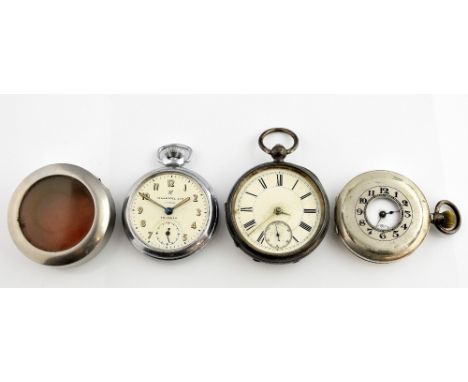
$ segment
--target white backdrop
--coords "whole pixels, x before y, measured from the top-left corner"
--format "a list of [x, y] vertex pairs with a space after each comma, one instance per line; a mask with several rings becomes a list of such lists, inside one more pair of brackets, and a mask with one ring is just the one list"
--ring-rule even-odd
[[[0, 96], [0, 125], [4, 135], [0, 143], [1, 174], [0, 217], [0, 282], [1, 286], [156, 287], [330, 287], [468, 286], [468, 238], [464, 227], [456, 236], [448, 237], [433, 229], [425, 242], [415, 254], [401, 261], [387, 265], [376, 265], [362, 261], [347, 251], [335, 234], [332, 226], [325, 240], [315, 252], [298, 264], [280, 266], [256, 263], [235, 247], [227, 231], [224, 218], [224, 203], [232, 185], [245, 170], [270, 159], [257, 146], [258, 135], [266, 128], [277, 126], [289, 127], [300, 136], [299, 148], [288, 160], [309, 168], [319, 177], [327, 192], [333, 207], [335, 198], [346, 182], [361, 172], [377, 169], [386, 169], [402, 173], [417, 183], [426, 195], [432, 208], [438, 200], [446, 198], [455, 202], [463, 212], [467, 211], [466, 191], [468, 185], [466, 172], [468, 133], [468, 97], [426, 96], [185, 96]], [[7, 207], [11, 194], [22, 179], [37, 168], [55, 162], [70, 162], [86, 168], [100, 178], [113, 194], [117, 206], [118, 222], [111, 241], [97, 257], [80, 266], [58, 269], [37, 265], [19, 253], [9, 237], [6, 222]], [[222, 212], [219, 227], [211, 243], [201, 252], [184, 260], [168, 263], [149, 258], [135, 251], [124, 235], [120, 218], [121, 204], [135, 179], [159, 165], [155, 160], [156, 147], [173, 142], [186, 143], [194, 149], [194, 157], [188, 167], [198, 172], [210, 182], [218, 198]]]

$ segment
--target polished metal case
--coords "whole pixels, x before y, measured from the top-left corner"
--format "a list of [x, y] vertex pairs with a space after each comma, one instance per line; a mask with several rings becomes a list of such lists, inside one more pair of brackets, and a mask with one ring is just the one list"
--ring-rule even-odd
[[[328, 229], [330, 217], [330, 211], [328, 198], [323, 187], [315, 174], [305, 168], [286, 162], [268, 162], [255, 167], [243, 174], [234, 186], [225, 205], [227, 224], [230, 233], [236, 245], [247, 254], [257, 261], [269, 263], [276, 263], [280, 264], [287, 263], [294, 263], [299, 261], [311, 253], [322, 241], [325, 236]], [[319, 229], [315, 235], [300, 249], [282, 256], [274, 256], [266, 252], [260, 251], [252, 247], [243, 240], [235, 221], [234, 214], [235, 207], [234, 203], [237, 193], [241, 188], [245, 181], [258, 172], [269, 169], [287, 169], [299, 173], [303, 176], [310, 178], [312, 182], [316, 185], [322, 198], [322, 204], [323, 212], [322, 217], [319, 223]]]
[[[208, 182], [198, 174], [190, 170], [180, 167], [190, 161], [191, 149], [186, 146], [175, 144], [177, 145], [168, 145], [159, 149], [158, 156], [160, 160], [164, 151], [174, 147], [183, 147], [189, 150], [189, 154], [188, 158], [174, 158], [170, 161], [164, 163], [166, 166], [146, 174], [136, 181], [123, 205], [122, 216], [124, 230], [132, 244], [137, 250], [144, 254], [160, 260], [177, 260], [182, 259], [191, 255], [205, 247], [215, 231], [218, 223], [219, 213], [218, 203]], [[208, 223], [201, 235], [198, 241], [176, 251], [165, 251], [152, 248], [140, 240], [134, 231], [130, 222], [130, 211], [129, 202], [135, 197], [139, 187], [149, 179], [155, 176], [164, 173], [177, 173], [185, 175], [192, 178], [199, 183], [209, 200], [210, 209]]]
[[[12, 238], [19, 250], [32, 260], [40, 264], [54, 266], [63, 266], [80, 263], [90, 259], [100, 252], [112, 235], [115, 222], [115, 205], [109, 190], [102, 184], [100, 180], [88, 171], [75, 165], [69, 164], [52, 164], [37, 170], [23, 180], [14, 193], [9, 206], [8, 217], [8, 226]], [[86, 186], [93, 199], [95, 212], [93, 224], [89, 232], [78, 244], [71, 248], [60, 252], [48, 252], [35, 247], [26, 239], [19, 225], [18, 216], [23, 198], [32, 186], [41, 180], [53, 176], [65, 176], [74, 178]]]
[[[294, 263], [299, 261], [311, 253], [322, 241], [325, 236], [328, 229], [330, 217], [330, 210], [328, 198], [323, 187], [315, 174], [303, 167], [290, 163], [284, 161], [285, 157], [291, 153], [297, 148], [299, 141], [297, 135], [293, 132], [285, 128], [272, 128], [263, 132], [259, 138], [259, 145], [262, 150], [273, 157], [274, 161], [262, 164], [251, 169], [241, 176], [232, 189], [228, 199], [225, 205], [226, 216], [228, 229], [236, 245], [243, 251], [257, 261], [262, 262], [279, 264]], [[275, 256], [263, 251], [259, 251], [244, 241], [235, 221], [234, 215], [235, 207], [234, 203], [237, 194], [244, 183], [252, 176], [258, 172], [269, 169], [287, 169], [300, 174], [311, 179], [316, 186], [322, 199], [322, 204], [323, 212], [317, 232], [304, 246], [297, 250], [280, 256]], [[277, 145], [270, 149], [265, 146], [264, 142], [264, 138], [273, 133], [282, 133], [290, 136], [294, 142], [292, 147], [288, 149], [281, 145]]]
[[[347, 248], [356, 255], [365, 260], [376, 263], [387, 263], [395, 261], [411, 254], [419, 247], [426, 237], [429, 231], [431, 222], [435, 223], [439, 230], [445, 229], [437, 221], [438, 219], [442, 221], [444, 217], [439, 212], [439, 206], [445, 205], [455, 212], [457, 222], [456, 227], [447, 230], [447, 234], [456, 233], [461, 223], [461, 218], [458, 211], [454, 205], [447, 201], [440, 202], [435, 213], [431, 215], [427, 199], [417, 185], [405, 176], [393, 172], [380, 170], [368, 172], [360, 175], [351, 180], [342, 190], [336, 201], [335, 213], [336, 231]], [[412, 219], [411, 224], [403, 236], [387, 241], [378, 240], [371, 238], [364, 232], [360, 228], [355, 217], [356, 204], [362, 193], [374, 187], [390, 187], [401, 191], [406, 197], [412, 208]]]

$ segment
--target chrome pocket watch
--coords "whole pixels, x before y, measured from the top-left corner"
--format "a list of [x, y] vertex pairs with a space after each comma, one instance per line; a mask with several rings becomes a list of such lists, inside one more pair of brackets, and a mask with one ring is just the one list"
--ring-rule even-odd
[[[296, 150], [299, 141], [296, 134], [286, 128], [274, 128], [266, 131], [259, 137], [259, 145], [262, 150], [273, 157], [273, 162], [262, 164], [246, 172], [233, 187], [226, 204], [227, 225], [235, 244], [255, 260], [270, 263], [286, 263], [297, 262], [312, 252], [321, 242], [326, 233], [329, 223], [329, 205], [327, 196], [317, 177], [307, 169], [284, 161], [287, 155]], [[265, 146], [264, 138], [273, 133], [282, 133], [290, 136], [293, 140], [293, 145], [288, 149], [279, 144], [270, 149]]]
[[424, 195], [415, 183], [404, 176], [390, 171], [372, 171], [360, 175], [351, 180], [343, 189], [337, 199], [335, 214], [337, 232], [348, 249], [362, 259], [377, 263], [388, 263], [402, 258], [414, 252], [422, 244], [428, 233], [432, 222], [438, 230], [446, 234], [455, 234], [461, 226], [461, 217], [458, 209], [454, 204], [446, 200], [440, 201], [437, 205], [434, 212], [430, 213], [429, 205]]
[[165, 167], [155, 170], [139, 179], [133, 187], [124, 204], [123, 211], [123, 222], [125, 231], [132, 244], [141, 252], [152, 257], [163, 260], [175, 260], [187, 257], [204, 247], [210, 239], [216, 228], [218, 220], [218, 207], [217, 202], [207, 182], [195, 172], [182, 168], [191, 159], [192, 151], [190, 147], [178, 144], [171, 144], [159, 148], [157, 155], [158, 159]]

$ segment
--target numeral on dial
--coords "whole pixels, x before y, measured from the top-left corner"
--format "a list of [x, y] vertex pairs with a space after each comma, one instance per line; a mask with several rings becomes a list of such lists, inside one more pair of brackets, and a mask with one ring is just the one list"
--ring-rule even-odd
[[244, 207], [239, 210], [242, 212], [253, 212], [253, 207]]
[[277, 184], [279, 187], [283, 186], [283, 175], [281, 174], [277, 174]]
[[312, 227], [306, 223], [305, 222], [301, 222], [300, 225], [300, 227], [309, 232], [312, 230]]
[[260, 244], [264, 244], [263, 243], [265, 239], [265, 233], [266, 232], [262, 231], [257, 239], [257, 240]]
[[312, 195], [312, 193], [310, 192], [306, 194], [301, 197], [300, 199], [303, 200]]
[[247, 231], [251, 229], [255, 226], [256, 222], [255, 220], [252, 220], [244, 224], [244, 227]]
[[317, 209], [304, 209], [304, 213], [317, 213]]
[[260, 177], [259, 182], [264, 189], [267, 189], [267, 185], [262, 177], [261, 179]]

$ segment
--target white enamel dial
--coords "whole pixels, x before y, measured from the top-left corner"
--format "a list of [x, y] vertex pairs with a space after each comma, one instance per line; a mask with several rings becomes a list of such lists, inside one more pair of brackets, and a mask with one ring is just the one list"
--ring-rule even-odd
[[324, 207], [320, 190], [312, 179], [298, 172], [285, 168], [267, 169], [255, 173], [245, 180], [237, 191], [233, 201], [234, 211], [234, 221], [241, 236], [248, 245], [258, 251], [279, 256], [286, 255], [299, 250], [308, 245], [319, 229]]
[[154, 250], [164, 252], [178, 251], [185, 248], [198, 241], [209, 223], [210, 211], [210, 203], [207, 195], [196, 179], [185, 174], [169, 171], [154, 175], [141, 183], [129, 201], [129, 224], [136, 237], [146, 246]]
[[386, 241], [398, 239], [406, 233], [411, 225], [413, 214], [411, 203], [402, 191], [392, 187], [382, 186], [377, 186], [369, 189], [360, 195], [355, 211], [356, 221], [360, 228], [370, 238], [382, 241]]

